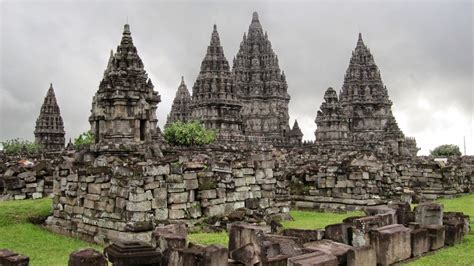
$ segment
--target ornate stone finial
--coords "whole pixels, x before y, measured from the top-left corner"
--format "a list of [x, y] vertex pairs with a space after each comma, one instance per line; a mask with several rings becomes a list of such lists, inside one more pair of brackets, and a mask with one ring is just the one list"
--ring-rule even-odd
[[362, 38], [362, 34], [359, 32], [357, 44], [357, 46], [362, 46], [360, 45], [365, 46]]
[[123, 34], [129, 34], [127, 35], [131, 34], [130, 29], [130, 28], [129, 24], [125, 24], [124, 26], [124, 30]]
[[213, 30], [216, 31], [217, 31], [217, 27], [215, 23], [213, 26]]
[[259, 22], [259, 19], [258, 14], [255, 10], [255, 12], [253, 12], [252, 18], [252, 22]]
[[52, 90], [53, 90], [53, 86], [51, 82], [50, 85], [49, 89]]

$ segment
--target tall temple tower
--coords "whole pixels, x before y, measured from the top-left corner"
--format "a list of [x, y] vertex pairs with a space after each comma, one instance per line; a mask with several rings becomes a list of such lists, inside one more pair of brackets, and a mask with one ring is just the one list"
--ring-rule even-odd
[[156, 111], [160, 98], [146, 72], [142, 61], [137, 52], [132, 39], [129, 25], [125, 24], [121, 41], [117, 48], [115, 53], [111, 52], [108, 64], [98, 90], [93, 98], [91, 114], [89, 118], [91, 129], [94, 134], [96, 143], [100, 146], [111, 145], [117, 148], [122, 144], [140, 144], [158, 139]]
[[288, 135], [289, 135], [289, 143], [295, 145], [303, 144], [302, 143], [303, 134], [302, 132], [296, 119], [295, 121]]
[[216, 25], [214, 25], [210, 43], [207, 49], [207, 52], [202, 62], [200, 72], [193, 87], [191, 110], [192, 109], [191, 119], [201, 121], [207, 129], [216, 129], [219, 137], [240, 134], [241, 134], [242, 121], [240, 113], [242, 107], [239, 101], [233, 79], [228, 62], [224, 55]]
[[51, 83], [43, 103], [41, 107], [39, 116], [36, 121], [36, 124], [34, 132], [35, 138], [35, 142], [40, 145], [44, 150], [49, 151], [57, 151], [63, 149], [65, 146], [65, 134], [63, 120], [61, 116], [59, 107], [57, 102], [52, 84]]
[[391, 153], [400, 155], [413, 153], [416, 148], [406, 145], [413, 145], [413, 141], [407, 141], [403, 133], [399, 128], [391, 109], [392, 103], [389, 99], [387, 89], [383, 83], [380, 72], [370, 51], [364, 43], [360, 32], [356, 47], [352, 54], [348, 68], [345, 75], [340, 98], [340, 103], [344, 113], [348, 119], [348, 124], [352, 137], [352, 142], [364, 149], [372, 150], [374, 149], [387, 151]]
[[288, 142], [289, 124], [288, 105], [290, 97], [287, 91], [287, 85], [284, 73], [281, 73], [278, 62], [278, 58], [273, 50], [267, 34], [263, 30], [259, 20], [258, 13], [254, 11], [251, 23], [249, 27], [248, 34], [244, 34], [238, 53], [233, 62], [233, 71], [241, 100], [243, 105], [242, 112], [242, 117], [244, 122], [243, 129], [245, 135], [259, 136], [263, 136], [275, 143]]
[[189, 91], [184, 81], [184, 77], [181, 78], [181, 83], [179, 86], [174, 99], [172, 105], [170, 113], [167, 118], [166, 127], [174, 122], [180, 121], [183, 122], [189, 122], [191, 113], [190, 107], [191, 103], [191, 96]]

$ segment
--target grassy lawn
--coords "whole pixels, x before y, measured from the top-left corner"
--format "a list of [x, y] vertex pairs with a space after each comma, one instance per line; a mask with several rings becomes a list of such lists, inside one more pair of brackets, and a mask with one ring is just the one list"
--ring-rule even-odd
[[101, 251], [102, 247], [60, 235], [52, 233], [28, 222], [28, 217], [47, 215], [51, 208], [51, 199], [47, 198], [46, 199], [0, 202], [0, 248], [7, 248], [30, 257], [30, 265], [67, 265], [69, 254], [74, 251], [81, 248], [91, 247]]
[[[7, 248], [26, 255], [30, 257], [30, 265], [66, 265], [71, 252], [80, 248], [91, 247], [101, 251], [103, 247], [95, 245], [60, 235], [54, 234], [28, 222], [28, 217], [48, 215], [51, 207], [51, 199], [42, 199], [38, 200], [29, 200], [0, 202], [0, 248]], [[474, 235], [472, 231], [464, 240], [461, 245], [443, 249], [432, 255], [424, 257], [409, 264], [412, 265], [474, 265]], [[324, 228], [327, 224], [340, 223], [345, 217], [362, 215], [362, 212], [351, 212], [343, 214], [312, 212], [308, 211], [290, 211], [295, 221], [286, 221], [282, 223], [285, 228], [298, 228], [309, 229]], [[474, 228], [474, 194], [453, 199], [447, 200], [438, 200], [445, 205], [445, 211], [461, 211], [473, 217], [470, 227]], [[189, 241], [204, 244], [219, 244], [227, 246], [229, 237], [225, 231], [220, 233], [196, 233], [188, 235]]]

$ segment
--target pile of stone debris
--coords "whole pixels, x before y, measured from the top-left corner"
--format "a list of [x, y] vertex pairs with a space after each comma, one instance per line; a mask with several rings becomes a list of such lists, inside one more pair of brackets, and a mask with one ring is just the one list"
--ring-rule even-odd
[[[188, 227], [183, 223], [177, 223], [157, 226], [153, 231], [151, 243], [136, 241], [129, 242], [117, 241], [106, 247], [103, 253], [90, 249], [76, 251], [70, 254], [69, 265], [107, 265], [107, 260], [116, 265], [209, 265], [213, 266], [228, 265], [265, 265], [269, 266], [292, 265], [388, 265], [417, 258], [444, 247], [459, 244], [469, 231], [469, 216], [459, 212], [443, 212], [443, 205], [429, 202], [420, 204], [413, 210], [408, 203], [395, 203], [365, 208], [366, 216], [345, 218], [341, 223], [329, 225], [322, 229], [307, 230], [299, 229], [285, 229], [275, 233], [267, 231], [265, 227], [244, 222], [232, 222], [229, 227], [229, 241], [228, 248], [218, 245], [206, 246], [187, 242]], [[2, 251], [0, 255], [0, 261], [15, 253]], [[26, 264], [7, 264], [11, 265], [28, 265]]]

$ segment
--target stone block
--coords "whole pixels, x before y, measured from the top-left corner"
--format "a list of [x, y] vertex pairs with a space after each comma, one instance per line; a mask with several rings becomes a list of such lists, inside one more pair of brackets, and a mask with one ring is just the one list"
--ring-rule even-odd
[[68, 266], [82, 266], [86, 265], [91, 266], [106, 266], [108, 265], [107, 261], [102, 253], [93, 249], [89, 248], [85, 249], [83, 249], [72, 252], [69, 256]]
[[316, 265], [321, 266], [337, 266], [338, 262], [337, 257], [333, 256], [335, 255], [325, 253], [321, 251], [317, 251], [315, 252], [309, 253], [289, 258], [288, 259], [288, 266], [312, 266]]
[[257, 243], [257, 237], [263, 234], [263, 228], [258, 226], [250, 225], [246, 223], [236, 222], [231, 225], [229, 232], [229, 250], [230, 252], [234, 250], [244, 246], [250, 243]]
[[254, 265], [261, 262], [260, 253], [261, 252], [260, 248], [257, 244], [253, 243], [248, 243], [244, 245], [231, 251], [230, 250], [229, 257], [232, 259], [245, 265]]
[[168, 203], [184, 203], [188, 202], [188, 192], [182, 192], [180, 193], [169, 193], [168, 198]]
[[398, 224], [408, 225], [410, 222], [414, 222], [414, 213], [411, 209], [411, 207], [409, 203], [405, 202], [394, 202], [389, 204], [388, 203], [388, 207], [394, 209], [396, 213], [397, 221]]
[[100, 194], [101, 192], [101, 184], [95, 183], [90, 183], [88, 186], [88, 193], [95, 194]]
[[426, 225], [422, 227], [428, 229], [428, 233], [430, 238], [430, 250], [435, 250], [439, 249], [443, 247], [445, 242], [445, 227], [441, 225]]
[[410, 258], [411, 254], [411, 229], [407, 228], [402, 225], [398, 224], [394, 224], [374, 229], [370, 231], [370, 243], [374, 248], [376, 252], [377, 256], [377, 264], [388, 265]]
[[367, 246], [358, 247], [354, 247], [347, 252], [347, 266], [376, 266], [377, 264], [377, 259], [376, 254], [374, 249], [371, 245], [367, 245]]
[[185, 179], [184, 181], [184, 185], [187, 190], [197, 189], [199, 185], [198, 183], [198, 179]]
[[421, 255], [429, 251], [430, 249], [430, 238], [427, 229], [421, 228], [410, 231], [412, 232], [411, 233], [411, 239], [412, 257], [416, 257]]
[[227, 249], [221, 246], [217, 245], [205, 246], [191, 244], [188, 248], [177, 249], [171, 252], [171, 253], [168, 265], [181, 266], [197, 266], [201, 265], [216, 266], [227, 265], [228, 255]]
[[34, 199], [38, 199], [43, 197], [43, 194], [39, 192], [36, 192], [32, 194], [32, 198]]
[[[377, 206], [369, 206], [364, 208], [364, 212], [369, 216], [382, 215], [388, 215], [389, 219], [386, 221], [390, 224], [395, 224], [400, 223], [397, 221], [398, 217], [395, 209], [390, 208], [386, 205], [379, 205]], [[382, 219], [384, 219], [383, 216]]]
[[300, 243], [305, 243], [309, 242], [322, 240], [325, 232], [324, 229], [318, 229], [312, 230], [306, 229], [286, 229], [281, 233], [285, 236], [297, 237], [300, 241]]
[[415, 221], [423, 226], [426, 225], [442, 225], [443, 223], [443, 205], [441, 204], [436, 203], [432, 202], [424, 202], [426, 203], [421, 203], [416, 206], [414, 210], [415, 214]]
[[182, 209], [171, 209], [168, 211], [168, 215], [169, 219], [181, 219], [185, 218], [185, 211]]
[[198, 192], [198, 198], [203, 199], [213, 199], [217, 197], [217, 193], [215, 189], [211, 189], [209, 190], [202, 190]]
[[325, 229], [324, 238], [327, 239], [346, 244], [349, 244], [348, 231], [349, 225], [348, 225], [344, 223], [337, 223], [339, 224], [334, 224], [326, 226]]
[[161, 225], [157, 226], [154, 230], [152, 234], [152, 246], [162, 253], [163, 253], [169, 249], [178, 249], [186, 247], [187, 235], [187, 229], [185, 223], [176, 223], [178, 224]]
[[151, 209], [151, 201], [134, 202], [128, 201], [126, 204], [126, 209], [129, 211], [150, 211]]
[[[349, 226], [348, 235], [350, 240], [349, 244], [356, 247], [364, 246], [370, 244], [370, 236], [369, 234], [370, 230], [381, 227], [391, 224], [389, 218], [388, 220], [384, 219], [382, 215], [375, 215], [377, 216], [354, 217], [350, 217], [343, 220]], [[389, 213], [388, 216], [392, 216]]]
[[347, 263], [347, 255], [349, 250], [353, 249], [353, 247], [345, 244], [326, 239], [318, 241], [310, 242], [304, 244], [305, 249], [311, 251], [309, 252], [319, 251], [317, 250], [322, 251], [325, 253], [331, 254], [337, 257], [338, 261], [338, 263], [342, 265], [346, 265]]
[[143, 242], [137, 241], [123, 242], [116, 242], [111, 245], [107, 246], [104, 250], [104, 254], [109, 261], [113, 263], [113, 265], [142, 265], [159, 266], [161, 259], [161, 254], [157, 251], [151, 246]]

